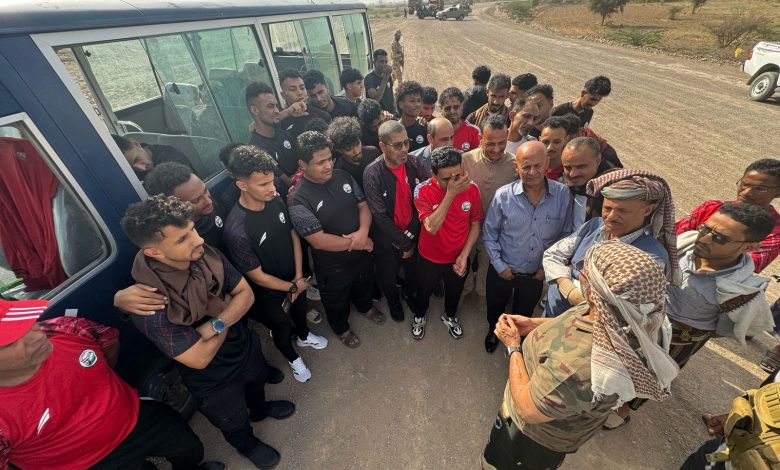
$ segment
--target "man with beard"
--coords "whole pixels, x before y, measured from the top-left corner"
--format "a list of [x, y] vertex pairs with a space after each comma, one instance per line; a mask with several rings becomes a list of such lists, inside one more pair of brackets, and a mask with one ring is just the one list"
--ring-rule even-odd
[[367, 202], [372, 213], [372, 225], [371, 236], [374, 241], [374, 258], [380, 285], [387, 298], [391, 316], [397, 323], [404, 320], [404, 312], [401, 303], [401, 294], [396, 284], [400, 269], [404, 271], [403, 296], [412, 311], [415, 310], [414, 298], [417, 286], [415, 249], [420, 228], [420, 224], [412, 198], [412, 194], [417, 184], [426, 179], [425, 171], [415, 156], [408, 156], [408, 140], [405, 128], [398, 121], [389, 121], [380, 126], [379, 136], [382, 156], [371, 163], [365, 170], [365, 190]]
[[[760, 241], [758, 248], [749, 252], [753, 260], [755, 272], [759, 273], [771, 263], [780, 254], [780, 215], [772, 205], [772, 201], [780, 195], [780, 160], [765, 158], [753, 162], [746, 169], [742, 177], [737, 183], [737, 197], [734, 202], [754, 205], [766, 209], [775, 220], [775, 227], [765, 238]], [[723, 205], [724, 201], [720, 200], [709, 200], [696, 207], [690, 214], [677, 222], [676, 228], [678, 235], [690, 230], [696, 230], [699, 225], [705, 221]]]
[[588, 127], [593, 117], [593, 108], [600, 103], [602, 99], [611, 93], [611, 83], [608, 77], [602, 76], [597, 76], [587, 81], [583, 89], [579, 98], [571, 102], [567, 102], [555, 107], [551, 112], [551, 116], [562, 116], [572, 113], [578, 116], [582, 123], [582, 127]]
[[487, 86], [487, 103], [467, 117], [467, 121], [480, 128], [483, 121], [490, 115], [500, 115], [507, 123], [507, 127], [509, 124], [509, 110], [506, 105], [506, 100], [511, 84], [509, 76], [502, 74], [492, 75]]
[[293, 140], [304, 131], [305, 127], [312, 119], [319, 118], [326, 122], [330, 122], [331, 118], [327, 112], [314, 106], [307, 105], [307, 93], [303, 77], [298, 71], [291, 69], [283, 70], [279, 75], [280, 93], [287, 106], [285, 109], [280, 111], [280, 127], [285, 130]]
[[176, 361], [184, 383], [197, 400], [199, 411], [221, 431], [226, 441], [259, 468], [271, 468], [280, 461], [280, 453], [254, 436], [250, 422], [272, 417], [282, 419], [291, 416], [296, 407], [288, 401], [266, 401], [264, 387], [268, 369], [258, 338], [248, 328], [242, 319], [254, 302], [254, 296], [248, 283], [221, 252], [204, 244], [193, 225], [190, 204], [172, 196], [159, 195], [130, 206], [121, 221], [122, 228], [130, 240], [140, 248], [134, 262], [131, 274], [136, 282], [152, 286], [168, 298], [168, 305], [151, 315], [131, 315], [134, 325], [164, 353]]
[[448, 119], [439, 117], [434, 119], [427, 125], [427, 137], [428, 145], [410, 153], [410, 155], [415, 156], [420, 162], [426, 173], [426, 178], [430, 178], [431, 174], [431, 153], [437, 148], [445, 146], [452, 146], [454, 133], [452, 125]]
[[304, 76], [304, 80], [309, 99], [310, 104], [329, 114], [331, 118], [346, 116], [357, 116], [357, 105], [353, 102], [343, 97], [335, 97], [331, 96], [323, 73], [318, 70], [313, 69], [306, 72]]
[[395, 104], [393, 94], [392, 70], [388, 64], [388, 55], [386, 50], [382, 49], [376, 49], [373, 53], [374, 65], [374, 69], [365, 76], [364, 83], [367, 97], [377, 101], [381, 105], [381, 109], [392, 112]]
[[421, 110], [420, 117], [424, 119], [426, 124], [432, 120], [438, 98], [438, 93], [436, 89], [430, 86], [428, 87], [423, 87], [422, 100], [422, 105]]
[[512, 120], [509, 129], [506, 151], [513, 155], [519, 146], [528, 141], [536, 139], [529, 134], [534, 128], [538, 119], [539, 111], [538, 105], [533, 101], [524, 96], [514, 101], [511, 108], [510, 115], [512, 115]]
[[586, 192], [586, 186], [589, 181], [615, 169], [609, 162], [601, 158], [600, 148], [597, 141], [589, 137], [576, 137], [567, 143], [562, 152], [561, 159], [563, 170], [562, 181], [567, 185], [574, 195], [573, 228], [577, 229], [588, 220], [601, 215], [603, 200], [603, 195], [589, 196]]
[[410, 151], [412, 152], [425, 146], [425, 137], [427, 134], [427, 128], [419, 122], [419, 118], [422, 107], [422, 98], [423, 88], [417, 81], [407, 81], [400, 85], [397, 90], [396, 103], [398, 113], [400, 117], [399, 121], [406, 129], [407, 135], [410, 142]]
[[551, 115], [551, 111], [554, 105], [553, 96], [553, 89], [551, 85], [547, 84], [537, 85], [527, 91], [526, 96], [537, 104], [539, 108], [539, 114], [536, 126], [530, 134], [535, 138], [539, 138], [541, 131], [540, 127]]
[[357, 119], [352, 117], [338, 117], [329, 126], [326, 134], [330, 139], [333, 145], [333, 154], [335, 159], [334, 168], [346, 171], [352, 176], [361, 188], [363, 188], [364, 169], [382, 153], [377, 147], [363, 146], [360, 137], [360, 125]]
[[157, 165], [167, 162], [173, 162], [185, 165], [192, 168], [188, 158], [180, 151], [172, 146], [164, 145], [152, 145], [140, 143], [134, 139], [127, 139], [118, 135], [112, 134], [113, 139], [138, 178], [143, 181], [148, 173]]
[[299, 137], [300, 163], [305, 174], [295, 191], [289, 211], [296, 231], [311, 245], [315, 274], [328, 321], [333, 331], [348, 348], [357, 348], [361, 342], [357, 335], [352, 331], [349, 323], [350, 305], [354, 303], [359, 313], [377, 324], [382, 324], [385, 320], [384, 314], [373, 306], [371, 297], [374, 283], [373, 264], [370, 256], [373, 246], [369, 233], [372, 218], [362, 190], [347, 172], [333, 168], [331, 141], [323, 134], [309, 130]]
[[478, 127], [466, 121], [462, 116], [464, 97], [463, 93], [456, 87], [449, 87], [442, 92], [439, 98], [439, 104], [441, 109], [442, 117], [446, 118], [452, 125], [454, 131], [452, 144], [451, 142], [444, 145], [451, 145], [464, 153], [477, 148], [480, 142], [480, 132]]

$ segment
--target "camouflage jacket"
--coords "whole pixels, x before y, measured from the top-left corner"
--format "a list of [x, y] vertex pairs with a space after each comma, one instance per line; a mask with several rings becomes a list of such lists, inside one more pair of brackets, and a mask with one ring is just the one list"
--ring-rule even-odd
[[404, 66], [404, 54], [403, 47], [399, 41], [394, 40], [391, 44], [391, 56], [393, 65], [397, 65]]

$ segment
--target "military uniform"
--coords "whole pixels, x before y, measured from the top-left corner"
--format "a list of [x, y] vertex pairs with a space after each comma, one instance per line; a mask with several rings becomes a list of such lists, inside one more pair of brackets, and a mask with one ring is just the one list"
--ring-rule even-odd
[[403, 81], [404, 55], [403, 47], [398, 40], [394, 40], [391, 44], [391, 57], [392, 61], [391, 65], [392, 71], [392, 78], [398, 88]]
[[505, 390], [504, 399], [482, 459], [483, 469], [510, 468], [521, 465], [531, 468], [558, 468], [567, 453], [573, 453], [598, 431], [617, 402], [617, 395], [611, 395], [596, 403], [592, 403], [591, 376], [592, 322], [583, 318], [588, 312], [589, 306], [585, 304], [570, 309], [555, 320], [542, 324], [527, 336], [523, 344], [523, 357], [530, 380], [529, 387], [532, 400], [539, 411], [554, 420], [544, 423], [531, 425], [522, 421], [515, 408], [508, 382]]

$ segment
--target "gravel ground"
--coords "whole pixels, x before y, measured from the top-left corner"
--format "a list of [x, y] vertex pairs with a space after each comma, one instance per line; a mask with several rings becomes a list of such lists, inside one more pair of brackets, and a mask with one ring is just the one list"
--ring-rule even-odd
[[[548, 35], [503, 20], [491, 6], [481, 6], [464, 22], [409, 19], [372, 21], [375, 46], [389, 49], [392, 33], [398, 26], [403, 30], [407, 65], [405, 76], [440, 89], [450, 85], [468, 86], [471, 69], [480, 62], [511, 75], [527, 71], [554, 85], [558, 103], [575, 98], [585, 80], [601, 73], [613, 80], [613, 94], [597, 107], [592, 127], [615, 147], [627, 166], [641, 167], [662, 174], [672, 186], [680, 216], [704, 199], [733, 197], [735, 182], [749, 161], [768, 155], [780, 156], [780, 103], [755, 103], [745, 99], [745, 77], [738, 69]], [[485, 332], [485, 319], [471, 297], [460, 310], [465, 335], [459, 342], [450, 338], [438, 318], [442, 304], [433, 301], [425, 340], [416, 343], [410, 336], [408, 323], [377, 326], [354, 314], [353, 326], [364, 344], [355, 351], [343, 347], [323, 323], [313, 328], [332, 342], [324, 351], [302, 350], [314, 378], [306, 384], [295, 383], [284, 360], [270, 343], [266, 329], [260, 332], [268, 359], [288, 374], [283, 384], [266, 387], [270, 399], [291, 399], [299, 406], [295, 416], [285, 421], [257, 423], [256, 433], [283, 453], [279, 469], [340, 468], [377, 469], [475, 469], [499, 404], [506, 377], [506, 363], [502, 354], [486, 355], [482, 343]], [[774, 341], [766, 334], [743, 348], [730, 339], [713, 341], [689, 363], [673, 386], [674, 397], [663, 403], [649, 403], [621, 430], [600, 433], [566, 461], [563, 468], [638, 469], [674, 469], [708, 437], [699, 417], [702, 412], [724, 411], [742, 388], [755, 386], [763, 378], [756, 362]], [[208, 457], [224, 461], [232, 470], [250, 468], [250, 463], [236, 454], [200, 414], [191, 421], [205, 442]], [[772, 301], [780, 292], [773, 287], [769, 296]], [[775, 263], [766, 272], [778, 272]]]

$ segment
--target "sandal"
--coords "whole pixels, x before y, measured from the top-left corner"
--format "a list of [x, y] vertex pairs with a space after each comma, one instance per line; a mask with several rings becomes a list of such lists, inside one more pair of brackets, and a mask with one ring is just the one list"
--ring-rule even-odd
[[767, 351], [762, 359], [759, 364], [761, 368], [765, 371], [770, 374], [775, 374], [780, 368], [780, 355], [774, 348]]
[[602, 426], [604, 430], [613, 430], [618, 428], [629, 422], [631, 418], [630, 414], [624, 418], [619, 415], [616, 411], [610, 413], [607, 419]]
[[347, 330], [346, 332], [339, 335], [339, 337], [342, 343], [349, 348], [354, 349], [360, 346], [360, 340], [357, 335], [354, 334], [351, 330]]
[[363, 316], [378, 325], [384, 324], [386, 320], [385, 314], [376, 308], [372, 306], [367, 312], [358, 312]]

